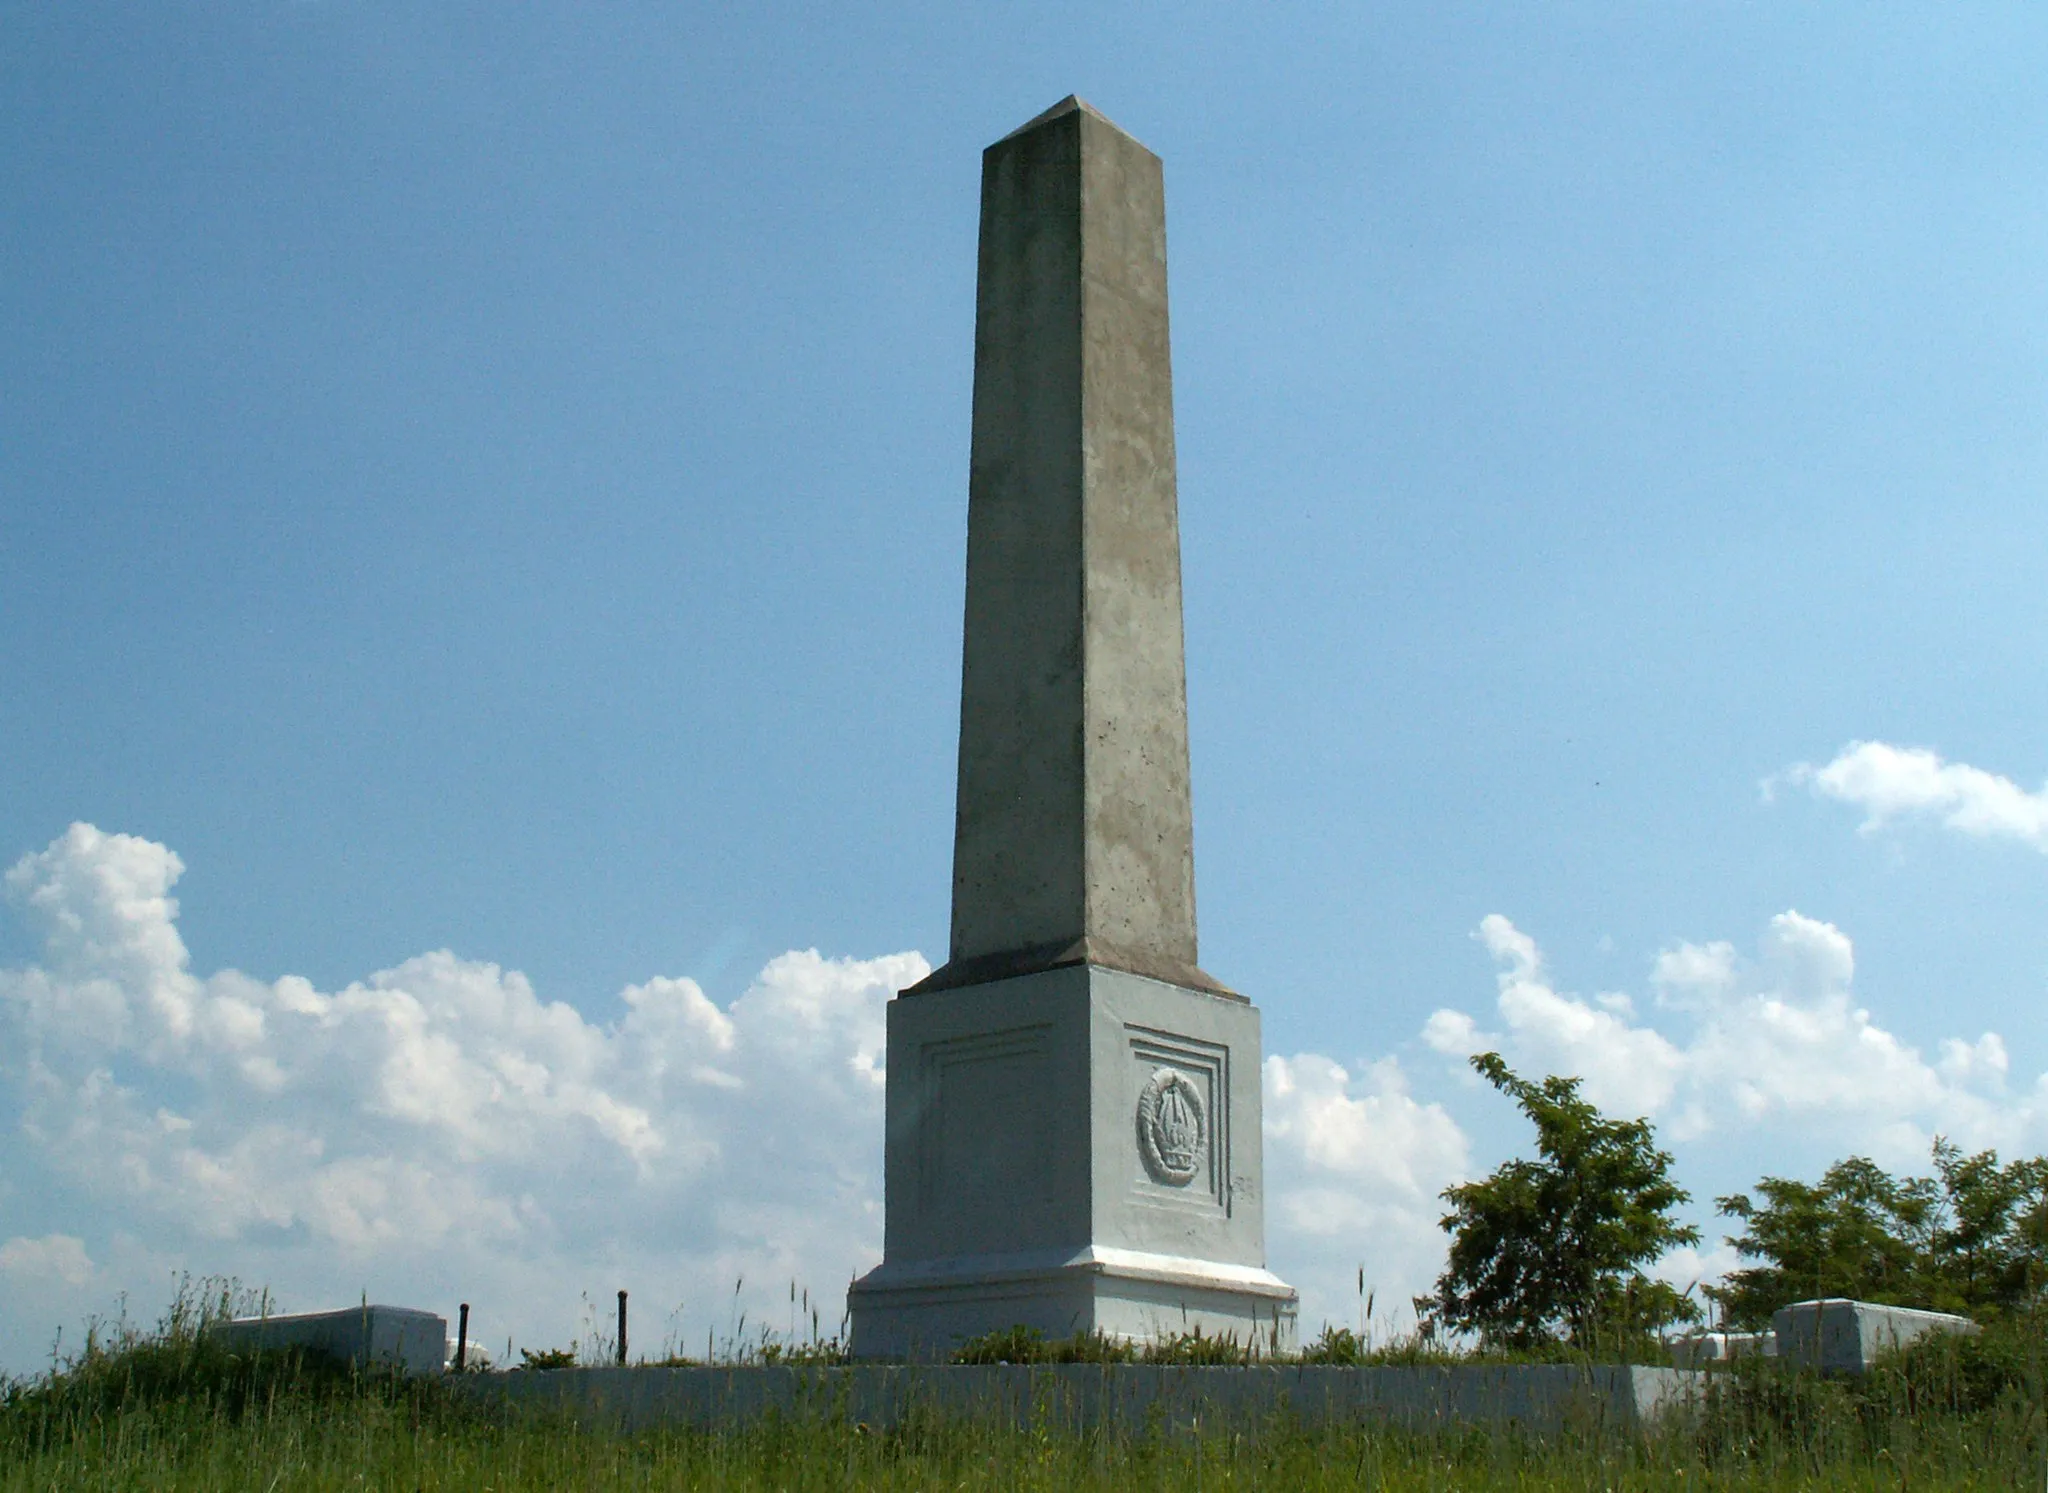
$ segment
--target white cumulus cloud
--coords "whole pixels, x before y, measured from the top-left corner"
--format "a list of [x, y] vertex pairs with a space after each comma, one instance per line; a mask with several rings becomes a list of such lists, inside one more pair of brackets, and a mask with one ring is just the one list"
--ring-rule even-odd
[[[796, 1278], [828, 1298], [879, 1256], [884, 1005], [928, 969], [915, 952], [861, 960], [792, 951], [774, 960], [723, 1010], [691, 980], [660, 978], [627, 988], [604, 1021], [542, 998], [521, 973], [438, 950], [330, 992], [294, 976], [266, 983], [233, 971], [196, 975], [175, 924], [181, 860], [163, 845], [79, 824], [7, 873], [8, 894], [45, 940], [41, 963], [0, 973], [0, 1087], [11, 1137], [0, 1155], [0, 1197], [103, 1220], [205, 1270], [233, 1271], [306, 1307], [366, 1290], [444, 1307], [439, 1294], [472, 1294], [493, 1330], [573, 1336], [577, 1293], [638, 1284], [650, 1307], [696, 1304], [685, 1316], [737, 1319], [732, 1283], [751, 1276], [755, 1296]], [[53, 1258], [75, 1279], [80, 1262], [49, 1241], [13, 1240], [0, 1260], [12, 1274]]]
[[2012, 839], [2048, 853], [2048, 788], [2030, 792], [2007, 778], [1964, 763], [1946, 762], [1933, 750], [1869, 741], [1851, 743], [1825, 765], [1797, 764], [1779, 776], [1785, 781], [1806, 786], [1815, 794], [1860, 808], [1866, 815], [1862, 828], [1871, 833], [1894, 821], [1916, 816], [1936, 819], [1946, 827], [1977, 837]]
[[1840, 929], [1792, 910], [1776, 915], [1764, 931], [1755, 958], [1744, 958], [1729, 942], [1679, 943], [1656, 958], [1649, 982], [1656, 1022], [1637, 1015], [1635, 1001], [1616, 993], [1589, 998], [1557, 989], [1533, 940], [1498, 913], [1483, 920], [1478, 935], [1498, 963], [1497, 1033], [1487, 1032], [1466, 1012], [1440, 1009], [1424, 1026], [1425, 1043], [1453, 1057], [1496, 1047], [1523, 1070], [1580, 1076], [1588, 1099], [1611, 1111], [1657, 1117], [1679, 1141], [1720, 1129], [1794, 1125], [1895, 1165], [1923, 1163], [1932, 1134], [1945, 1133], [1968, 1145], [2016, 1146], [2032, 1132], [2040, 1110], [2034, 1095], [2007, 1092], [2007, 1054], [1997, 1033], [1945, 1039], [1932, 1060], [1877, 1022], [1854, 998], [1852, 941]]
[[34, 1284], [56, 1280], [74, 1287], [84, 1285], [92, 1276], [93, 1266], [81, 1239], [67, 1235], [53, 1233], [40, 1238], [14, 1237], [0, 1244], [0, 1274], [18, 1282]]
[[1398, 1062], [1390, 1057], [1348, 1068], [1316, 1053], [1266, 1059], [1265, 1086], [1269, 1238], [1284, 1242], [1285, 1265], [1302, 1297], [1302, 1323], [1310, 1335], [1326, 1319], [1357, 1330], [1360, 1303], [1353, 1299], [1358, 1275], [1374, 1297], [1374, 1325], [1384, 1330], [1413, 1325], [1408, 1299], [1429, 1289], [1441, 1267], [1445, 1250], [1440, 1192], [1468, 1175], [1469, 1145], [1463, 1130], [1440, 1104], [1417, 1101]]
[[[1632, 1005], [1625, 997], [1596, 997], [1592, 1002], [1559, 994], [1548, 982], [1536, 943], [1504, 917], [1496, 913], [1483, 919], [1477, 935], [1499, 965], [1497, 1010], [1517, 1039], [1518, 1052], [1546, 1071], [1579, 1075], [1586, 1080], [1586, 1092], [1603, 1106], [1638, 1113], [1659, 1109], [1670, 1098], [1683, 1061], [1677, 1050], [1659, 1032], [1634, 1023]], [[1450, 1042], [1458, 1013], [1438, 1012], [1425, 1029], [1425, 1038], [1440, 1049], [1469, 1055], [1476, 1030], [1464, 1042]]]

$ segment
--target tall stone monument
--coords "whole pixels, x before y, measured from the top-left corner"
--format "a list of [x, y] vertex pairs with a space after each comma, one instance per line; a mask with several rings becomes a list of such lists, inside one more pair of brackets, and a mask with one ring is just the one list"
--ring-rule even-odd
[[850, 1289], [852, 1348], [858, 1356], [942, 1356], [967, 1337], [1023, 1323], [1056, 1338], [1091, 1330], [1138, 1341], [1194, 1330], [1292, 1347], [1296, 1293], [1264, 1267], [1259, 1016], [1249, 1002], [1198, 968], [1162, 182], [1159, 158], [1072, 96], [986, 150], [983, 161], [961, 721], [950, 962], [891, 1002], [888, 1013], [885, 1261]]

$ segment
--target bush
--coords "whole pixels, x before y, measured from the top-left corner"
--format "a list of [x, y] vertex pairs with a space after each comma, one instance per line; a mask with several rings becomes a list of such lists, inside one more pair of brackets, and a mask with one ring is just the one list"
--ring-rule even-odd
[[1130, 1346], [1100, 1333], [1077, 1333], [1069, 1338], [1049, 1340], [1038, 1329], [1019, 1325], [991, 1332], [965, 1342], [954, 1355], [953, 1363], [967, 1365], [1101, 1363], [1131, 1362], [1135, 1354]]
[[1339, 1366], [1358, 1366], [1366, 1361], [1367, 1350], [1364, 1342], [1348, 1328], [1342, 1328], [1326, 1323], [1319, 1339], [1302, 1347], [1299, 1360], [1305, 1364]]
[[520, 1369], [526, 1371], [552, 1371], [576, 1367], [578, 1362], [577, 1355], [573, 1349], [547, 1349], [535, 1350], [522, 1348]]
[[1231, 1335], [1207, 1336], [1198, 1330], [1169, 1337], [1144, 1346], [1138, 1353], [1138, 1361], [1147, 1364], [1197, 1366], [1239, 1366], [1258, 1362], [1271, 1355], [1262, 1353], [1256, 1341], [1241, 1343]]
[[1268, 1361], [1273, 1357], [1254, 1343], [1242, 1343], [1232, 1336], [1207, 1335], [1198, 1330], [1139, 1346], [1097, 1332], [1079, 1333], [1064, 1339], [1048, 1339], [1036, 1328], [1017, 1325], [969, 1340], [956, 1351], [952, 1361], [961, 1365], [1022, 1364], [1038, 1365], [1139, 1363], [1148, 1365], [1229, 1366]]
[[1690, 1195], [1670, 1179], [1671, 1155], [1657, 1148], [1649, 1121], [1610, 1119], [1579, 1095], [1580, 1079], [1554, 1076], [1535, 1083], [1517, 1076], [1495, 1052], [1472, 1057], [1472, 1067], [1517, 1105], [1536, 1128], [1539, 1159], [1508, 1161], [1485, 1178], [1448, 1189], [1442, 1194], [1453, 1210], [1440, 1223], [1452, 1236], [1448, 1262], [1432, 1297], [1417, 1299], [1418, 1312], [1457, 1330], [1479, 1333], [1487, 1343], [1527, 1351], [1565, 1337], [1581, 1352], [1641, 1352], [1662, 1328], [1699, 1315], [1688, 1297], [1645, 1275], [1642, 1268], [1674, 1246], [1697, 1243], [1699, 1231], [1670, 1216]]

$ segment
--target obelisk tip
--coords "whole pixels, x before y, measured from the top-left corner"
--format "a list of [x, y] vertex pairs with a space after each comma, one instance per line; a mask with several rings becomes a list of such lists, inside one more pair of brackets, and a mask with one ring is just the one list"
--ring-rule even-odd
[[1071, 94], [1009, 133], [995, 144], [1000, 144], [1075, 112], [1083, 113], [1126, 134], [1100, 111], [1076, 95]]

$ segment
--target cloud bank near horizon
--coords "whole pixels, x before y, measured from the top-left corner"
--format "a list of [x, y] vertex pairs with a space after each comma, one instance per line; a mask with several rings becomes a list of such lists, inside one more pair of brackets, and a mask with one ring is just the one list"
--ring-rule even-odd
[[1501, 915], [1488, 915], [1475, 934], [1497, 962], [1496, 1029], [1487, 1029], [1462, 1009], [1438, 1009], [1424, 1025], [1425, 1044], [1450, 1057], [1498, 1050], [1523, 1072], [1577, 1075], [1587, 1098], [1610, 1112], [1654, 1118], [1669, 1141], [1687, 1142], [1719, 1132], [1787, 1127], [1899, 1168], [1923, 1165], [1936, 1133], [1970, 1147], [2012, 1149], [2038, 1137], [2048, 1105], [2048, 1074], [2023, 1090], [2012, 1088], [2005, 1042], [1995, 1032], [1943, 1040], [1933, 1060], [1877, 1022], [1853, 997], [1854, 954], [1850, 938], [1837, 927], [1790, 910], [1772, 917], [1752, 958], [1727, 942], [1679, 943], [1658, 954], [1650, 973], [1650, 1021], [1625, 992], [1604, 992], [1588, 997], [1558, 989], [1534, 940]]
[[885, 1001], [929, 969], [915, 952], [862, 960], [791, 951], [769, 962], [740, 997], [721, 1009], [690, 979], [655, 978], [625, 989], [606, 1023], [541, 998], [520, 973], [438, 950], [328, 993], [292, 975], [268, 984], [234, 971], [195, 975], [176, 925], [180, 859], [164, 845], [79, 824], [7, 873], [7, 892], [44, 938], [43, 962], [0, 974], [0, 1086], [17, 1143], [0, 1163], [9, 1216], [42, 1222], [0, 1245], [0, 1290], [17, 1289], [10, 1317], [60, 1283], [142, 1291], [135, 1275], [186, 1264], [278, 1288], [291, 1308], [371, 1293], [430, 1305], [474, 1293], [490, 1337], [561, 1341], [577, 1332], [576, 1298], [628, 1280], [665, 1308], [681, 1301], [700, 1319], [743, 1278], [829, 1289], [877, 1256]]
[[[601, 1303], [621, 1284], [635, 1291], [639, 1343], [695, 1347], [735, 1332], [837, 1330], [846, 1280], [880, 1258], [885, 1003], [930, 968], [915, 951], [857, 960], [795, 950], [769, 961], [741, 996], [722, 1008], [689, 979], [658, 977], [626, 988], [603, 1020], [541, 997], [520, 973], [437, 950], [329, 992], [302, 979], [192, 972], [171, 893], [184, 865], [168, 846], [79, 823], [6, 873], [6, 896], [43, 937], [41, 961], [0, 974], [0, 1204], [0, 1369], [24, 1370], [45, 1354], [54, 1326], [106, 1309], [125, 1291], [147, 1312], [179, 1269], [230, 1274], [280, 1291], [286, 1310], [372, 1297], [443, 1307], [472, 1300], [480, 1341], [556, 1345], [602, 1329]], [[1891, 1166], [1919, 1166], [1934, 1132], [2009, 1151], [2040, 1140], [2048, 1086], [2013, 1086], [1998, 1034], [1948, 1039], [1929, 1059], [1854, 1003], [1851, 939], [1835, 926], [1788, 911], [1771, 920], [1753, 957], [1724, 942], [1673, 944], [1655, 959], [1645, 997], [1562, 990], [1533, 938], [1496, 913], [1475, 932], [1498, 968], [1492, 1012], [1439, 1009], [1421, 1030], [1419, 1049], [1451, 1059], [1498, 1048], [1522, 1071], [1577, 1073], [1602, 1107], [1654, 1117], [1675, 1146], [1736, 1129], [1826, 1134]], [[1398, 1314], [1441, 1268], [1440, 1191], [1474, 1172], [1474, 1142], [1443, 1101], [1415, 1094], [1439, 1067], [1295, 1052], [1264, 1061], [1269, 1260], [1303, 1292], [1304, 1326], [1354, 1319], [1357, 1271]], [[1733, 1262], [1713, 1249], [1664, 1262], [1681, 1285]]]
[[[153, 1301], [181, 1267], [270, 1286], [289, 1310], [371, 1295], [432, 1305], [470, 1298], [483, 1342], [561, 1343], [600, 1326], [589, 1303], [627, 1281], [639, 1300], [680, 1306], [664, 1328], [680, 1346], [755, 1328], [808, 1331], [807, 1297], [827, 1335], [839, 1327], [845, 1281], [880, 1258], [885, 1004], [930, 967], [916, 952], [863, 960], [792, 951], [769, 962], [739, 998], [721, 1009], [691, 979], [657, 978], [626, 988], [606, 1021], [542, 998], [520, 973], [437, 950], [328, 993], [292, 975], [267, 983], [233, 970], [196, 974], [177, 928], [180, 858], [163, 844], [78, 824], [6, 873], [7, 896], [43, 938], [40, 962], [0, 973], [0, 1106], [20, 1144], [0, 1153], [0, 1193], [27, 1227], [0, 1241], [0, 1360], [21, 1368], [44, 1348], [55, 1323], [106, 1307], [118, 1291]], [[1424, 1288], [1438, 1266], [1437, 1194], [1466, 1173], [1470, 1144], [1443, 1106], [1415, 1099], [1395, 1058], [1347, 1066], [1312, 1052], [1265, 1061], [1271, 1250], [1301, 1284], [1310, 1318], [1347, 1314], [1339, 1287], [1365, 1258], [1391, 1301]]]

